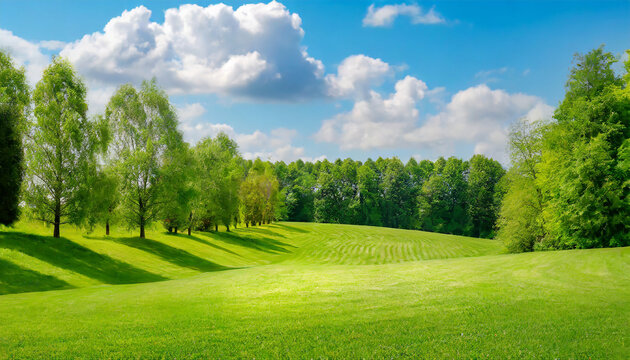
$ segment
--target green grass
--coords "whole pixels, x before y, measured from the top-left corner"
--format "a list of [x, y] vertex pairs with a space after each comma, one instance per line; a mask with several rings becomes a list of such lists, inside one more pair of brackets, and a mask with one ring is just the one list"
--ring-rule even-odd
[[[124, 231], [105, 238], [96, 233], [83, 237], [80, 231], [65, 227], [59, 240], [44, 236], [48, 230], [31, 224], [21, 224], [14, 230], [0, 234], [0, 292], [16, 294], [0, 295], [0, 357], [15, 358], [279, 358], [390, 358], [394, 357], [461, 358], [630, 358], [630, 248], [566, 251], [505, 255], [500, 244], [493, 241], [411, 231], [343, 225], [283, 223], [219, 234], [168, 235], [158, 231], [149, 232], [147, 241], [131, 237]], [[26, 293], [17, 292], [55, 289], [67, 289]]]

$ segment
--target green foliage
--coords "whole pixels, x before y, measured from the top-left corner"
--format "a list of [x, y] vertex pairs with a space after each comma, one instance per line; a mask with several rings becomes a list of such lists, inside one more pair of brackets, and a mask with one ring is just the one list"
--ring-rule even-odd
[[131, 85], [122, 85], [109, 101], [105, 115], [111, 129], [112, 139], [109, 155], [118, 178], [121, 195], [121, 214], [128, 224], [140, 227], [140, 237], [145, 237], [144, 230], [146, 225], [159, 218], [166, 199], [164, 194], [172, 190], [166, 187], [167, 183], [164, 173], [165, 165], [183, 145], [182, 136], [178, 130], [176, 113], [165, 92], [158, 87], [155, 81], [148, 82], [144, 81], [138, 91]]
[[89, 180], [90, 192], [89, 207], [87, 213], [87, 228], [91, 231], [98, 225], [105, 225], [106, 235], [109, 235], [110, 225], [113, 224], [116, 218], [116, 209], [120, 203], [120, 199], [118, 178], [114, 172], [114, 169], [106, 167], [101, 167], [96, 172]]
[[195, 180], [198, 198], [196, 202], [195, 217], [201, 228], [206, 229], [213, 225], [217, 227], [221, 223], [229, 231], [230, 225], [235, 224], [239, 214], [239, 190], [243, 175], [242, 159], [238, 152], [236, 143], [223, 133], [219, 133], [215, 138], [206, 138], [201, 140], [194, 149], [197, 167]]
[[630, 245], [630, 204], [628, 197], [630, 190], [626, 182], [630, 176], [623, 156], [619, 156], [630, 136], [630, 88], [622, 86], [621, 77], [614, 74], [612, 66], [616, 59], [601, 47], [583, 56], [576, 56], [577, 65], [571, 72], [567, 86], [567, 95], [554, 114], [557, 122], [549, 127], [543, 139], [539, 183], [542, 190], [544, 204], [543, 213], [547, 235], [543, 245], [554, 248], [585, 248]]
[[19, 197], [23, 174], [23, 154], [22, 143], [18, 129], [19, 118], [14, 110], [4, 105], [0, 105], [0, 195], [0, 224], [6, 225], [10, 225], [18, 219], [19, 213]]
[[470, 219], [468, 211], [468, 186], [466, 179], [468, 172], [468, 162], [452, 157], [441, 164], [443, 159], [436, 161], [434, 172], [422, 188], [422, 194], [419, 200], [420, 206], [420, 217], [423, 230], [434, 231], [455, 234], [470, 234]]
[[281, 204], [284, 195], [279, 188], [279, 183], [273, 172], [272, 166], [268, 163], [264, 163], [258, 158], [249, 171], [246, 177], [240, 186], [241, 213], [243, 214], [243, 220], [247, 226], [256, 224], [269, 223], [282, 215]]
[[535, 246], [540, 246], [545, 236], [544, 222], [542, 215], [543, 204], [542, 193], [538, 181], [538, 167], [540, 163], [542, 142], [545, 126], [543, 122], [530, 122], [522, 119], [511, 127], [509, 139], [509, 144], [512, 166], [506, 178], [506, 192], [502, 202], [499, 219], [497, 223], [498, 229], [497, 238], [502, 241], [511, 252], [533, 251]]
[[19, 215], [19, 196], [23, 178], [23, 153], [22, 136], [30, 101], [30, 92], [26, 81], [24, 68], [16, 68], [10, 56], [6, 53], [0, 50], [0, 195], [0, 224], [9, 225], [16, 221]]
[[630, 136], [630, 88], [623, 84], [623, 77], [614, 73], [613, 64], [618, 60], [611, 54], [605, 52], [601, 46], [585, 55], [576, 55], [576, 65], [571, 71], [566, 87], [566, 96], [554, 113], [555, 122], [544, 125], [523, 123], [512, 132], [510, 139], [513, 167], [510, 171], [510, 181], [501, 214], [499, 236], [511, 251], [530, 251], [534, 249], [560, 249], [626, 246], [630, 244], [630, 200], [628, 143]]
[[489, 159], [482, 155], [475, 155], [469, 160], [468, 187], [467, 201], [468, 203], [468, 210], [472, 228], [470, 235], [477, 237], [491, 238], [494, 237], [494, 230], [502, 199], [497, 187], [500, 181], [506, 173], [503, 167], [495, 160]]
[[89, 193], [89, 176], [94, 170], [96, 162], [95, 153], [103, 147], [97, 126], [87, 119], [86, 87], [69, 62], [57, 56], [44, 72], [33, 93], [34, 115], [26, 141], [27, 186], [24, 190], [24, 199], [29, 209], [38, 220], [54, 225], [54, 237], [59, 237], [59, 225], [65, 223], [81, 223], [86, 216]]

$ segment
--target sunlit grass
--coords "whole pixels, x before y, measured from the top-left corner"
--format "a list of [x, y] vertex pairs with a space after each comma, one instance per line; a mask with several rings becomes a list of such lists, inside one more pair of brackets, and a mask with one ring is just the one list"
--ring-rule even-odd
[[[75, 289], [4, 295], [0, 299], [0, 357], [40, 358], [227, 358], [361, 358], [422, 357], [433, 358], [627, 358], [630, 353], [630, 248], [549, 252], [503, 256], [501, 245], [493, 241], [391, 229], [336, 225], [280, 223], [264, 227], [217, 234], [167, 235], [160, 231], [148, 232], [148, 241], [135, 241], [128, 232], [119, 232], [108, 238], [95, 233], [85, 238], [79, 230], [64, 229], [65, 241], [55, 245], [49, 237], [38, 238], [29, 245], [20, 245], [11, 236], [27, 236], [47, 230], [24, 224], [14, 230], [23, 234], [0, 233], [0, 260], [34, 273], [42, 284]], [[72, 252], [81, 261], [53, 259], [54, 248]], [[154, 281], [146, 276], [174, 279], [169, 281]], [[139, 284], [103, 285], [107, 283], [149, 282]], [[100, 268], [105, 275], [93, 275], [94, 268]], [[100, 256], [105, 260], [98, 266], [93, 260]], [[12, 280], [2, 276], [0, 287]], [[37, 244], [49, 249], [30, 249]]]

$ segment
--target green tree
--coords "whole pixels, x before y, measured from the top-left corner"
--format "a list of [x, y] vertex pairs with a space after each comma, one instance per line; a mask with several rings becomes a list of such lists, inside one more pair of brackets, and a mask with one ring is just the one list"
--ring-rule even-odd
[[468, 204], [468, 210], [471, 222], [471, 230], [467, 235], [477, 237], [492, 238], [494, 234], [494, 230], [500, 207], [501, 198], [497, 196], [498, 192], [497, 186], [504, 175], [505, 171], [499, 162], [489, 159], [482, 155], [474, 155], [469, 161], [468, 188], [467, 200]]
[[542, 191], [538, 182], [538, 169], [542, 155], [542, 140], [546, 128], [544, 122], [540, 121], [532, 122], [524, 119], [511, 126], [509, 140], [509, 149], [512, 166], [506, 176], [506, 193], [502, 200], [500, 214], [497, 223], [498, 230], [496, 238], [504, 242], [509, 251], [516, 252], [533, 251], [536, 244], [540, 244], [545, 237], [546, 232], [542, 215], [543, 205]]
[[112, 168], [101, 167], [90, 180], [90, 189], [89, 202], [87, 216], [87, 225], [91, 231], [97, 223], [105, 226], [105, 234], [110, 235], [110, 227], [116, 217], [115, 211], [120, 201], [118, 180]]
[[195, 164], [193, 162], [192, 155], [187, 143], [182, 143], [181, 146], [169, 152], [165, 158], [162, 171], [162, 176], [164, 183], [162, 214], [162, 218], [163, 224], [168, 231], [177, 233], [179, 229], [187, 228], [190, 229], [190, 216], [192, 209], [193, 198], [196, 193], [194, 189]]
[[0, 224], [9, 225], [16, 221], [19, 215], [19, 196], [23, 178], [23, 157], [22, 134], [30, 102], [30, 93], [26, 81], [24, 68], [16, 68], [10, 56], [6, 53], [0, 50], [0, 195]]
[[382, 176], [382, 180], [380, 184], [380, 188], [382, 195], [382, 218], [384, 226], [396, 228], [411, 228], [412, 218], [415, 214], [416, 203], [412, 195], [412, 190], [411, 179], [409, 175], [406, 171], [403, 164], [399, 159], [394, 157], [394, 158], [387, 160], [387, 164]]
[[96, 164], [95, 154], [102, 146], [97, 124], [90, 121], [86, 118], [87, 105], [85, 100], [86, 87], [69, 62], [57, 56], [50, 66], [44, 70], [43, 77], [38, 83], [33, 94], [34, 107], [34, 120], [26, 139], [27, 187], [24, 192], [26, 203], [37, 219], [53, 225], [53, 237], [60, 237], [60, 225], [66, 223], [79, 223], [84, 219], [89, 188], [87, 190], [88, 179]]
[[461, 235], [469, 233], [470, 221], [467, 208], [468, 204], [467, 199], [468, 192], [466, 179], [468, 171], [468, 163], [451, 156], [448, 160], [438, 159], [435, 164], [434, 172], [429, 179], [423, 186], [421, 195], [419, 199], [420, 217], [423, 230]]
[[215, 138], [205, 138], [198, 143], [195, 149], [195, 156], [198, 167], [197, 192], [200, 197], [196, 211], [205, 228], [214, 225], [217, 231], [219, 224], [224, 225], [228, 231], [239, 215], [239, 197], [240, 183], [243, 178], [242, 158], [240, 157], [236, 143], [223, 133], [219, 133]]
[[612, 54], [605, 52], [601, 47], [583, 55], [576, 55], [576, 65], [571, 71], [566, 88], [566, 96], [553, 116], [558, 121], [551, 125], [544, 138], [542, 156], [538, 181], [543, 192], [544, 207], [543, 214], [548, 235], [543, 245], [552, 248], [585, 248], [630, 245], [630, 224], [627, 220], [630, 216], [629, 189], [626, 181], [630, 176], [627, 171], [623, 152], [630, 137], [630, 90], [621, 77], [615, 74], [612, 66], [617, 60]]
[[366, 163], [359, 167], [357, 171], [358, 191], [359, 206], [358, 215], [358, 224], [377, 226], [382, 226], [379, 196], [379, 178], [377, 172], [374, 170], [375, 166], [372, 160], [368, 160]]
[[144, 81], [138, 91], [131, 85], [122, 85], [110, 100], [106, 110], [106, 118], [111, 127], [112, 139], [110, 154], [119, 180], [122, 215], [129, 224], [140, 227], [140, 237], [145, 238], [145, 227], [151, 222], [157, 219], [166, 200], [163, 195], [166, 190], [163, 165], [171, 152], [181, 148], [182, 136], [177, 129], [177, 120], [176, 113], [165, 92], [158, 87], [155, 81]]

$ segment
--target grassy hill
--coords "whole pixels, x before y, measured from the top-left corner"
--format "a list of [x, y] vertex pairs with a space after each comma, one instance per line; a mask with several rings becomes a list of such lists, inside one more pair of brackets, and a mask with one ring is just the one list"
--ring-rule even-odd
[[497, 254], [502, 251], [501, 245], [494, 241], [423, 232], [373, 227], [303, 223], [282, 223], [218, 233], [169, 234], [158, 228], [148, 232], [146, 240], [131, 236], [127, 231], [115, 231], [107, 238], [99, 228], [90, 235], [71, 227], [62, 228], [62, 238], [56, 239], [49, 235], [50, 229], [35, 223], [24, 223], [8, 231], [0, 232], [0, 290], [0, 294], [88, 286], [100, 284], [123, 284], [175, 279], [208, 272], [276, 263], [311, 264], [380, 264], [431, 259]]
[[[402, 230], [340, 225], [282, 223], [218, 234], [168, 235], [158, 231], [149, 232], [146, 240], [130, 237], [129, 233], [84, 236], [74, 229], [63, 229], [61, 240], [44, 236], [49, 230], [32, 224], [22, 224], [12, 231], [0, 233], [0, 292], [16, 294], [0, 295], [0, 357], [91, 358], [149, 357], [244, 358], [398, 357], [497, 358], [628, 358], [630, 354], [630, 248], [503, 255], [501, 245], [493, 241]], [[17, 292], [73, 288], [77, 289], [21, 293]]]

